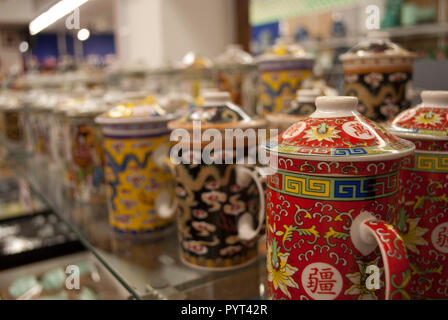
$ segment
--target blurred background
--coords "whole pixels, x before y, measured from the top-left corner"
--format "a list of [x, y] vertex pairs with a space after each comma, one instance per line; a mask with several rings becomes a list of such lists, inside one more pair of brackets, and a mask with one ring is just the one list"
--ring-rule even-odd
[[[417, 52], [420, 59], [446, 60], [446, 46], [448, 5], [445, 0], [414, 1], [410, 0], [313, 0], [214, 0], [210, 1], [194, 0], [183, 1], [179, 0], [89, 0], [79, 8], [79, 26], [65, 17], [34, 35], [30, 35], [29, 28], [30, 22], [54, 4], [53, 0], [0, 0], [0, 82], [12, 81], [27, 72], [52, 72], [83, 69], [88, 66], [115, 72], [149, 72], [154, 69], [172, 67], [179, 63], [186, 53], [191, 51], [209, 58], [214, 58], [224, 51], [227, 45], [237, 43], [254, 55], [262, 53], [273, 44], [278, 37], [291, 36], [316, 57], [315, 71], [337, 88], [341, 87], [342, 69], [337, 57], [367, 35], [366, 20], [371, 12], [369, 6], [377, 7], [380, 18], [379, 28], [387, 30], [391, 39], [407, 49]], [[417, 68], [416, 77], [419, 82], [419, 73]], [[424, 78], [419, 85], [424, 86]]]

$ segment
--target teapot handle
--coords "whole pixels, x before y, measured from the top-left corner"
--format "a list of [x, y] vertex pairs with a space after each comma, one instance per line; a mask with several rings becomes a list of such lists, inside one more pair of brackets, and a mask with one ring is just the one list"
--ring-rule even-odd
[[409, 283], [411, 278], [411, 271], [404, 243], [396, 228], [387, 222], [378, 219], [369, 212], [364, 210], [354, 220], [350, 232], [352, 241], [355, 247], [365, 256], [369, 254], [379, 245], [384, 265], [386, 290], [385, 295], [386, 300], [399, 299], [410, 299], [409, 295], [406, 291], [406, 287]]
[[259, 204], [258, 221], [258, 225], [256, 229], [253, 226], [253, 220], [252, 216], [248, 213], [244, 213], [239, 219], [237, 228], [238, 230], [238, 237], [243, 240], [248, 241], [254, 239], [258, 235], [259, 235], [262, 229], [265, 216], [265, 194], [264, 189], [261, 182], [261, 179], [254, 170], [243, 166], [237, 166], [235, 170], [236, 170], [237, 179], [243, 179], [244, 175], [248, 175], [255, 183], [257, 187], [259, 194]]

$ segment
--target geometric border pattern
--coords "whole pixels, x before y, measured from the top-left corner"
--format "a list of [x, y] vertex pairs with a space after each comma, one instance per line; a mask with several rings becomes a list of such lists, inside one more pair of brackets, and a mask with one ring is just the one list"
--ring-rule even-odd
[[433, 172], [448, 173], [448, 154], [440, 154], [420, 153], [416, 153], [413, 155], [408, 157], [403, 163], [403, 169], [414, 171], [422, 171]]
[[399, 187], [398, 183], [399, 175], [398, 171], [378, 176], [342, 177], [328, 177], [294, 174], [290, 172], [279, 170], [276, 174], [269, 176], [267, 182], [269, 188], [275, 191], [293, 196], [311, 199], [345, 201], [349, 200], [360, 201], [378, 198], [387, 197], [396, 193]]

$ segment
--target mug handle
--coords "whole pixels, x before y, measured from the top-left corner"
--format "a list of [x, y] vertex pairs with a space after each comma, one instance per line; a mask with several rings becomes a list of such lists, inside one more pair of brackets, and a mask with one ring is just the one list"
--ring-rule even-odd
[[240, 218], [238, 222], [237, 228], [238, 232], [238, 237], [243, 240], [248, 241], [253, 239], [260, 234], [263, 225], [265, 214], [265, 195], [263, 187], [261, 181], [261, 179], [254, 170], [243, 166], [237, 166], [235, 170], [236, 170], [237, 179], [240, 179], [247, 175], [254, 181], [257, 187], [259, 194], [259, 203], [260, 205], [258, 215], [258, 225], [256, 229], [254, 229], [253, 224], [253, 220], [252, 215], [248, 213], [244, 213]]
[[[178, 201], [175, 195], [171, 201], [169, 191], [163, 190], [157, 197], [155, 201], [155, 205], [156, 211], [161, 219], [170, 219], [175, 213], [177, 209], [178, 205]], [[154, 163], [161, 169], [166, 170], [170, 172], [172, 176], [175, 176], [175, 168], [167, 155], [169, 151], [168, 147], [162, 147], [157, 149], [153, 156]]]
[[399, 233], [395, 227], [385, 221], [377, 219], [373, 214], [364, 209], [354, 220], [350, 229], [350, 233], [352, 241], [355, 247], [365, 256], [369, 254], [379, 245], [384, 265], [385, 275], [385, 283], [386, 289], [385, 296], [386, 300], [392, 300], [397, 294], [401, 294], [401, 298], [411, 299], [406, 291], [406, 287], [410, 281], [411, 276], [410, 267], [404, 243]]

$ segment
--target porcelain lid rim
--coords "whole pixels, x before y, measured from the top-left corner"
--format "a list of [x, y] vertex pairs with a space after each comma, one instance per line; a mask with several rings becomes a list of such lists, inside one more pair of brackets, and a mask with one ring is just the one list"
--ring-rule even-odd
[[100, 115], [95, 118], [95, 122], [105, 125], [122, 124], [146, 123], [166, 122], [171, 121], [183, 115], [179, 114], [168, 114], [170, 115], [159, 116], [133, 117], [119, 118], [115, 118], [107, 117]]
[[[447, 136], [443, 136], [427, 134], [415, 132], [405, 132], [392, 128], [388, 128], [389, 131], [396, 136], [406, 140], [410, 138], [415, 137], [416, 139], [427, 140], [432, 141], [430, 140], [443, 141], [448, 141], [448, 134]], [[435, 130], [437, 132], [443, 132], [445, 131], [441, 131]]]
[[373, 159], [377, 157], [381, 158], [381, 160], [392, 160], [396, 159], [403, 158], [414, 153], [416, 148], [414, 144], [411, 143], [413, 146], [407, 149], [401, 150], [399, 151], [397, 150], [381, 153], [367, 155], [351, 156], [345, 156], [323, 155], [301, 154], [297, 154], [287, 153], [275, 151], [264, 146], [268, 152], [274, 153], [285, 158], [308, 160], [328, 161], [337, 162], [363, 162], [374, 161]]
[[342, 54], [339, 56], [339, 60], [343, 62], [346, 61], [351, 60], [364, 59], [385, 58], [398, 58], [396, 57], [405, 58], [417, 58], [417, 54], [411, 52], [405, 53], [388, 53], [390, 54], [384, 53], [368, 53], [365, 55], [360, 56], [355, 53], [347, 53], [349, 52]]
[[255, 64], [258, 65], [262, 63], [268, 62], [285, 61], [310, 61], [314, 62], [315, 58], [310, 55], [300, 57], [290, 56], [284, 55], [286, 56], [277, 56], [274, 54], [267, 54], [259, 57], [255, 58]]

